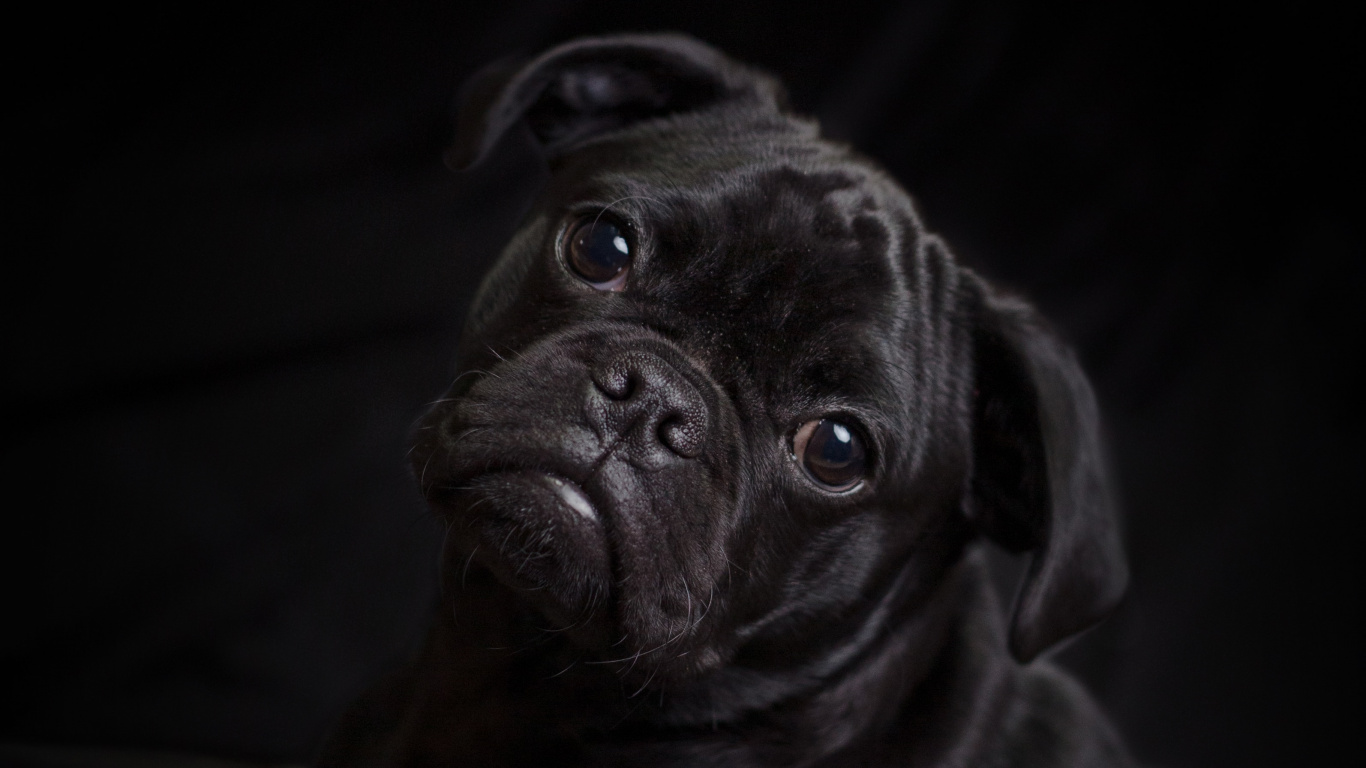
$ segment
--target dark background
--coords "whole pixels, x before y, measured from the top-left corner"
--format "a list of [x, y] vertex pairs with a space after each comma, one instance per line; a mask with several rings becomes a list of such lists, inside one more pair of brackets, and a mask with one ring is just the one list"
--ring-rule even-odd
[[360, 11], [339, 6], [146, 12], [121, 9], [81, 15], [66, 6], [9, 29], [17, 52], [9, 71], [11, 200], [7, 293], [3, 684], [0, 741], [173, 749], [265, 760], [305, 760], [348, 700], [413, 648], [433, 599], [438, 531], [425, 515], [404, 462], [407, 427], [448, 382], [453, 340], [480, 273], [510, 233], [544, 171], [526, 148], [508, 143], [485, 168], [455, 176], [440, 165], [456, 86], [484, 62], [596, 31], [683, 29], [785, 78], [797, 107], [888, 167], [916, 196], [927, 219], [971, 265], [1032, 297], [1076, 344], [1101, 396], [1127, 511], [1134, 586], [1119, 613], [1058, 657], [1085, 678], [1142, 758], [1171, 766], [1309, 765], [1338, 755], [1360, 715], [1361, 601], [1356, 480], [1364, 468], [1358, 407], [1366, 320], [1361, 227], [1361, 24], [1328, 8], [1024, 2], [613, 2], [533, 1]]

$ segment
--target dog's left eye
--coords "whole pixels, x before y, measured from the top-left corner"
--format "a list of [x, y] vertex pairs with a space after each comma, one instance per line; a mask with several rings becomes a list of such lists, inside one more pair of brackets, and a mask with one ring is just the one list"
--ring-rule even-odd
[[569, 229], [564, 246], [564, 256], [567, 264], [574, 273], [598, 290], [618, 291], [622, 289], [632, 260], [632, 249], [625, 228], [606, 215], [599, 214], [581, 219]]
[[858, 485], [866, 473], [867, 454], [857, 433], [848, 425], [832, 419], [822, 419], [804, 423], [793, 436], [793, 454], [799, 461], [809, 476], [822, 485], [838, 491], [849, 490]]

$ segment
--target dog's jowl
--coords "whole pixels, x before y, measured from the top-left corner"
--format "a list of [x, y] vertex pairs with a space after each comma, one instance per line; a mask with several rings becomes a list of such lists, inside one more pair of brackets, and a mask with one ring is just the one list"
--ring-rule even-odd
[[[1082, 689], [1037, 655], [1100, 620], [1121, 598], [1127, 575], [1102, 454], [1094, 396], [1076, 361], [1028, 305], [994, 291], [924, 227], [905, 191], [867, 159], [822, 138], [814, 121], [790, 113], [778, 83], [687, 37], [608, 36], [571, 42], [528, 62], [491, 67], [466, 88], [450, 164], [475, 165], [508, 130], [528, 127], [550, 163], [547, 187], [479, 291], [463, 333], [460, 376], [415, 431], [414, 469], [431, 509], [445, 520], [444, 600], [422, 654], [352, 707], [323, 754], [325, 766], [1109, 766], [1130, 764], [1112, 729]], [[1030, 556], [1030, 566], [1009, 613], [997, 606], [979, 550], [987, 541]]]

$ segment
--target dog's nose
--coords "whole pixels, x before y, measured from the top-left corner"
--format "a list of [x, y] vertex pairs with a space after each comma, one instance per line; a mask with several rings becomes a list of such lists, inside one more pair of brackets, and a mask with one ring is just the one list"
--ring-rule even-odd
[[615, 432], [637, 451], [652, 452], [661, 445], [680, 457], [693, 458], [700, 454], [706, 441], [708, 417], [705, 401], [694, 385], [670, 363], [656, 354], [641, 350], [631, 350], [610, 356], [592, 368], [591, 375], [596, 390], [595, 397], [603, 426]]

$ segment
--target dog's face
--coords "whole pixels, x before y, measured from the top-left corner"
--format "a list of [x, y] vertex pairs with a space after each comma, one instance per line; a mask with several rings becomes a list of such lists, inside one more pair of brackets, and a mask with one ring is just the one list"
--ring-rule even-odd
[[486, 568], [592, 657], [659, 680], [695, 676], [729, 662], [741, 649], [829, 633], [894, 589], [912, 592], [932, 586], [978, 530], [1014, 548], [1042, 550], [1018, 610], [1013, 642], [1023, 658], [1095, 619], [1117, 599], [1124, 575], [1098, 469], [1089, 391], [1071, 359], [1016, 304], [998, 299], [922, 228], [905, 193], [871, 164], [820, 138], [814, 125], [784, 113], [778, 86], [693, 41], [663, 36], [598, 39], [566, 45], [523, 67], [485, 76], [468, 97], [456, 146], [462, 162], [474, 161], [513, 122], [524, 117], [553, 158], [549, 186], [483, 285], [465, 330], [460, 378], [420, 426], [414, 461], [428, 499], [449, 520], [448, 569]]

